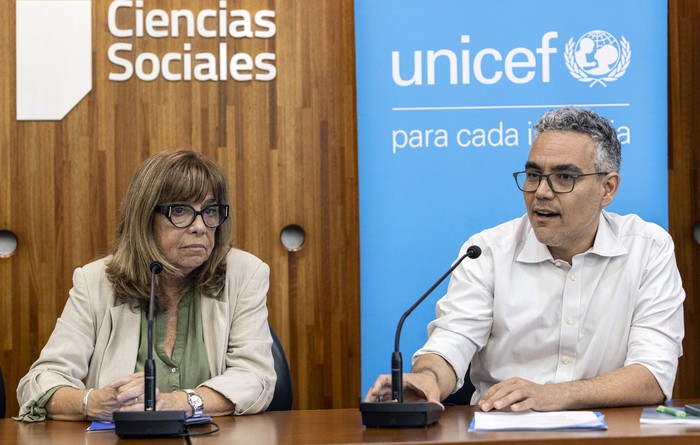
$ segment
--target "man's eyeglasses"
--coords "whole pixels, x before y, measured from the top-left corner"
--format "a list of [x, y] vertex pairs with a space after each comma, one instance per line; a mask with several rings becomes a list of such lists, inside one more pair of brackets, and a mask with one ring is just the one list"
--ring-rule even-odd
[[560, 172], [545, 174], [527, 171], [513, 173], [516, 183], [519, 189], [524, 192], [535, 192], [538, 188], [542, 179], [545, 178], [549, 187], [554, 193], [563, 194], [572, 192], [575, 186], [577, 179], [583, 177], [597, 175], [605, 175], [609, 172], [599, 172], [583, 174], [576, 174]]
[[200, 211], [196, 211], [192, 206], [185, 204], [174, 204], [170, 205], [157, 205], [154, 210], [160, 213], [167, 217], [170, 222], [176, 227], [181, 228], [186, 228], [193, 224], [197, 216], [201, 215], [203, 221], [206, 226], [212, 228], [218, 227], [227, 219], [229, 212], [229, 206], [221, 204], [210, 205], [205, 207]]

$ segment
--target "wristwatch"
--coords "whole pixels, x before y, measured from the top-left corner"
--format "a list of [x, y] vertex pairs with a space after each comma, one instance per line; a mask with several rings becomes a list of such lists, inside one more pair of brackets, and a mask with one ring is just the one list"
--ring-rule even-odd
[[188, 404], [192, 407], [193, 413], [192, 418], [197, 418], [201, 417], [204, 409], [203, 399], [193, 390], [189, 389], [182, 390], [187, 393], [188, 399]]

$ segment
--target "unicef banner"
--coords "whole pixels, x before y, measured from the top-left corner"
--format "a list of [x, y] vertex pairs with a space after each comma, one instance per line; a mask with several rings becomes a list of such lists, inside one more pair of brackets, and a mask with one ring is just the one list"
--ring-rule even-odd
[[[533, 137], [532, 125], [543, 112], [566, 105], [588, 107], [614, 121], [623, 147], [621, 190], [608, 210], [618, 213], [636, 213], [646, 219], [667, 227], [667, 2], [655, 0], [595, 0], [584, 2], [501, 0], [446, 0], [427, 2], [420, 0], [355, 0], [357, 76], [360, 209], [362, 337], [362, 394], [379, 373], [389, 373], [396, 326], [402, 313], [453, 263], [463, 242], [474, 233], [526, 213], [522, 195], [517, 188], [511, 173], [523, 169]], [[427, 340], [426, 326], [434, 316], [434, 304], [447, 288], [445, 282], [406, 321], [400, 342], [407, 372], [410, 368], [410, 356]]]

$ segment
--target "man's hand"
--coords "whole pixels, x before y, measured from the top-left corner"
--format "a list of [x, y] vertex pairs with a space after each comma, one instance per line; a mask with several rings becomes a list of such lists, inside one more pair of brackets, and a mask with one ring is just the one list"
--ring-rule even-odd
[[[440, 356], [435, 354], [425, 354], [416, 359], [411, 373], [403, 373], [404, 399], [409, 400], [421, 400], [441, 404], [441, 400], [447, 397], [454, 389], [457, 380], [452, 366]], [[390, 375], [380, 375], [370, 389], [365, 397], [365, 402], [372, 402], [387, 401], [391, 399], [392, 386]]]
[[500, 410], [500, 409], [509, 408], [513, 411], [521, 411], [529, 409], [540, 411], [552, 411], [565, 409], [563, 401], [564, 397], [557, 385], [545, 385], [537, 384], [521, 378], [515, 377], [501, 382], [494, 385], [483, 395], [478, 403], [482, 411], [489, 411], [493, 409]]
[[[434, 374], [427, 372], [421, 372], [417, 373], [403, 373], [404, 395], [405, 401], [423, 401], [434, 402], [440, 404], [440, 389], [438, 385]], [[379, 376], [367, 393], [364, 400], [366, 402], [373, 402], [390, 401], [392, 396], [392, 388], [391, 375], [386, 374]]]
[[654, 376], [644, 365], [632, 364], [589, 379], [549, 384], [537, 384], [519, 377], [510, 378], [494, 385], [483, 395], [478, 403], [483, 411], [508, 408], [515, 412], [530, 409], [538, 411], [550, 411], [607, 407], [657, 404], [664, 400], [664, 395]]

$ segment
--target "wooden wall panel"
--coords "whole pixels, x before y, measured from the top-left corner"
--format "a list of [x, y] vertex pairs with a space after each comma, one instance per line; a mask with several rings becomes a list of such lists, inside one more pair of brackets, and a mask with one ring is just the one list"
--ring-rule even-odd
[[[356, 407], [360, 391], [359, 266], [355, 116], [353, 6], [352, 0], [288, 2], [243, 0], [234, 5], [248, 10], [275, 9], [277, 34], [273, 40], [233, 42], [239, 50], [276, 52], [277, 80], [253, 83], [223, 82], [109, 82], [106, 77], [112, 69], [105, 52], [114, 39], [106, 30], [108, 0], [94, 0], [93, 7], [94, 90], [62, 122], [16, 122], [15, 117], [15, 2], [8, 2], [0, 16], [0, 86], [0, 229], [11, 229], [19, 238], [19, 249], [13, 257], [0, 260], [0, 360], [8, 391], [8, 416], [18, 411], [13, 391], [49, 335], [68, 295], [72, 269], [104, 254], [112, 241], [118, 208], [135, 168], [150, 154], [174, 147], [191, 147], [215, 158], [228, 170], [232, 189], [236, 244], [264, 259], [273, 269], [269, 297], [270, 320], [285, 345], [294, 374], [295, 408]], [[681, 361], [675, 397], [700, 397], [698, 326], [700, 290], [698, 267], [700, 253], [689, 229], [700, 217], [700, 163], [696, 138], [700, 129], [695, 116], [700, 108], [700, 93], [695, 86], [695, 66], [700, 57], [700, 5], [692, 0], [669, 0], [670, 153], [669, 158], [670, 225], [687, 294], [685, 354]], [[279, 244], [279, 232], [286, 224], [300, 224], [307, 232], [306, 244], [299, 252], [289, 253]], [[151, 0], [148, 8], [189, 9], [217, 8], [215, 0]], [[182, 46], [182, 41], [134, 41], [138, 47], [156, 52]], [[218, 40], [198, 43], [213, 52]]]
[[[235, 244], [267, 261], [272, 271], [268, 303], [271, 322], [285, 346], [293, 373], [295, 408], [357, 407], [360, 386], [359, 259], [355, 117], [353, 1], [308, 0], [303, 2], [229, 1], [228, 9], [275, 9], [277, 32], [274, 39], [227, 39], [229, 51], [276, 52], [277, 78], [271, 82], [169, 82], [164, 80], [113, 82], [108, 80], [109, 71], [119, 71], [107, 59], [107, 49], [117, 40], [107, 30], [107, 12], [111, 0], [93, 1], [93, 91], [60, 122], [16, 122], [15, 117], [15, 2], [9, 2], [0, 14], [0, 86], [0, 229], [10, 229], [19, 237], [19, 249], [13, 257], [0, 260], [0, 335], [3, 353], [0, 359], [8, 390], [8, 416], [18, 412], [13, 390], [46, 341], [65, 302], [74, 268], [105, 254], [112, 241], [119, 206], [135, 169], [145, 158], [158, 151], [186, 146], [215, 158], [228, 171], [232, 192]], [[146, 2], [146, 9], [218, 9], [216, 0], [154, 0]], [[289, 253], [279, 242], [280, 231], [288, 224], [300, 224], [308, 236], [301, 251]], [[135, 51], [163, 52], [180, 50], [186, 39], [134, 39]], [[220, 39], [197, 39], [196, 50], [216, 52]], [[119, 22], [123, 27], [134, 21], [124, 13]]]
[[670, 128], [669, 173], [670, 231], [676, 246], [676, 256], [686, 293], [686, 300], [684, 305], [686, 333], [684, 343], [684, 355], [680, 361], [674, 396], [678, 398], [700, 397], [700, 306], [700, 244], [693, 239], [693, 224], [700, 222], [700, 143], [697, 138], [700, 133], [700, 121], [696, 118], [700, 112], [700, 80], [697, 67], [700, 62], [700, 3], [693, 0], [669, 0], [669, 44]]

